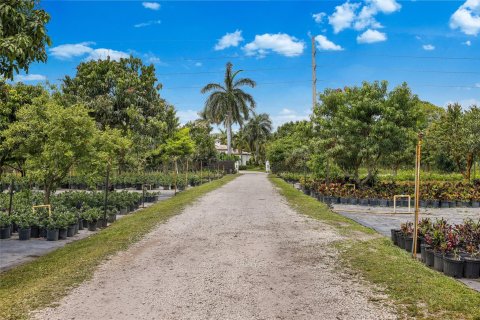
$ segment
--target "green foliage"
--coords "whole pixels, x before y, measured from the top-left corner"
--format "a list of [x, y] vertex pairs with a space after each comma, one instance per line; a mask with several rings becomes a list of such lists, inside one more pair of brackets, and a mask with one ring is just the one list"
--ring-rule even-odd
[[216, 154], [215, 143], [214, 138], [211, 133], [212, 128], [208, 122], [204, 120], [197, 120], [192, 122], [188, 122], [185, 127], [189, 128], [190, 137], [195, 144], [195, 151], [193, 156], [193, 160], [197, 160], [206, 161], [210, 159], [215, 158]]
[[[320, 102], [314, 110], [313, 119], [322, 147], [325, 151], [327, 157], [332, 158], [339, 167], [345, 172], [353, 175], [357, 182], [365, 183], [372, 179], [382, 159], [389, 157], [393, 160], [399, 158], [399, 154], [410, 151], [414, 143], [421, 113], [419, 108], [420, 102], [405, 83], [388, 92], [387, 87], [387, 81], [370, 83], [365, 82], [359, 87], [347, 87], [343, 90], [326, 89], [320, 96]], [[363, 164], [368, 170], [368, 175], [362, 182], [359, 178], [359, 169]], [[393, 154], [396, 158], [391, 158]]]
[[102, 211], [98, 208], [91, 208], [81, 213], [81, 218], [89, 222], [95, 222], [97, 221], [103, 216]]
[[194, 142], [191, 138], [189, 132], [189, 128], [182, 128], [176, 132], [172, 138], [167, 139], [166, 143], [160, 147], [163, 154], [169, 157], [176, 159], [187, 156], [193, 154], [195, 146]]
[[[297, 122], [289, 122], [279, 127], [273, 136], [273, 141], [268, 142], [266, 153], [266, 158], [270, 161], [272, 172], [288, 171], [295, 172], [303, 172], [307, 169], [309, 160], [315, 155], [320, 155], [320, 150], [317, 149], [316, 139], [314, 139], [312, 128], [312, 123], [307, 121], [301, 121]], [[312, 165], [316, 164], [312, 161]]]
[[5, 139], [4, 144], [16, 155], [25, 157], [25, 167], [33, 178], [44, 182], [45, 203], [49, 203], [50, 193], [66, 176], [73, 166], [89, 165], [91, 157], [95, 154], [94, 138], [98, 131], [93, 120], [88, 116], [88, 111], [84, 106], [79, 104], [66, 108], [61, 105], [52, 97], [45, 92], [41, 97], [35, 98], [30, 106], [20, 109], [17, 114], [18, 120], [10, 125], [2, 134]]
[[480, 109], [473, 105], [469, 110], [463, 111], [459, 104], [448, 105], [446, 112], [441, 115], [438, 120], [433, 123], [427, 132], [426, 141], [427, 150], [429, 150], [438, 157], [446, 156], [454, 162], [458, 171], [462, 173], [463, 177], [469, 181], [475, 157], [480, 156]]
[[38, 0], [3, 0], [0, 4], [0, 75], [13, 80], [14, 73], [19, 73], [20, 69], [28, 72], [29, 66], [32, 62], [44, 62], [47, 60], [46, 45], [51, 45], [51, 41], [46, 32], [46, 25], [49, 21], [50, 17], [45, 11], [38, 8]]
[[272, 122], [268, 114], [264, 113], [260, 114], [256, 114], [254, 113], [252, 117], [245, 126], [244, 131], [246, 140], [248, 141], [249, 145], [251, 151], [255, 151], [255, 161], [258, 165], [261, 161], [260, 157], [261, 153], [265, 154], [265, 144], [267, 140], [270, 136], [272, 129]]
[[10, 227], [12, 220], [10, 216], [9, 216], [7, 212], [0, 212], [0, 226], [1, 228]]
[[256, 82], [248, 78], [244, 78], [236, 79], [236, 76], [243, 70], [232, 71], [233, 64], [227, 62], [224, 80], [224, 84], [214, 83], [207, 84], [200, 92], [205, 93], [212, 92], [205, 102], [205, 108], [202, 113], [204, 118], [216, 124], [223, 124], [227, 132], [227, 140], [228, 154], [231, 154], [232, 125], [235, 124], [243, 125], [244, 120], [248, 120], [250, 111], [254, 109], [256, 105], [255, 101], [252, 96], [241, 89], [241, 87], [246, 86], [253, 88], [256, 86]]

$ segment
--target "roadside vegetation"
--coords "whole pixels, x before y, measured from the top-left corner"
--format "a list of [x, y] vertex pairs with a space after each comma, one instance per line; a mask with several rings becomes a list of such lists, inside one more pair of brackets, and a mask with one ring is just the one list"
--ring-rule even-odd
[[170, 217], [181, 212], [188, 205], [203, 195], [223, 185], [236, 178], [236, 175], [229, 175], [217, 180], [185, 191], [170, 199], [166, 200], [121, 219], [109, 227], [90, 237], [68, 244], [64, 247], [30, 262], [0, 274], [0, 318], [9, 320], [18, 319], [27, 319], [30, 311], [46, 306], [62, 297], [72, 288], [91, 277], [96, 267], [109, 256], [126, 249], [132, 244], [136, 242], [156, 226]]
[[390, 240], [380, 236], [374, 231], [329, 210], [327, 206], [313, 198], [305, 195], [283, 180], [271, 175], [270, 180], [279, 188], [280, 192], [297, 212], [321, 221], [338, 229], [346, 240], [334, 244], [339, 251], [343, 269], [338, 272], [358, 272], [365, 279], [381, 288], [395, 304], [400, 315], [408, 318], [427, 319], [480, 319], [480, 294], [457, 281], [433, 270], [421, 263], [412, 259], [409, 253], [393, 245]]

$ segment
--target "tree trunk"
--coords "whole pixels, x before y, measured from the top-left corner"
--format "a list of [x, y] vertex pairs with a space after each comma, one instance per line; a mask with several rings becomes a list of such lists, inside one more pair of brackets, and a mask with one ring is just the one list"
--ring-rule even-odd
[[466, 164], [465, 174], [464, 176], [466, 180], [470, 181], [471, 173], [471, 169], [473, 165], [473, 161], [474, 157], [472, 153], [470, 153], [467, 155]]
[[232, 131], [230, 119], [226, 122], [227, 140], [227, 155], [231, 156], [230, 155], [232, 154], [231, 145]]
[[175, 164], [174, 173], [174, 195], [176, 195], [177, 191], [177, 179], [178, 171], [177, 160], [175, 157], [174, 166]]
[[51, 187], [50, 183], [45, 183], [44, 186], [44, 204], [46, 205], [50, 204]]

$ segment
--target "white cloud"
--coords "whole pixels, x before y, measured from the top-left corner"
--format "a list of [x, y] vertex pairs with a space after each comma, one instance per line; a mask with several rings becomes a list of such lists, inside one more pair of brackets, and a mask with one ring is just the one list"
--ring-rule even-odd
[[105, 60], [110, 57], [110, 60], [119, 60], [122, 58], [127, 58], [130, 56], [127, 53], [110, 49], [102, 48], [98, 48], [100, 49], [95, 49], [90, 53], [86, 59], [87, 60]]
[[352, 24], [356, 17], [356, 10], [359, 8], [360, 4], [356, 3], [351, 3], [347, 1], [343, 4], [335, 7], [335, 11], [328, 19], [330, 24], [333, 28], [335, 33], [337, 33], [352, 26]]
[[402, 6], [395, 0], [365, 0], [365, 4], [359, 3], [352, 3], [348, 1], [336, 7], [334, 13], [329, 18], [329, 22], [332, 26], [335, 33], [337, 33], [345, 29], [352, 28], [360, 31], [369, 28], [377, 29], [383, 27], [375, 18], [379, 13], [390, 14], [400, 10]]
[[435, 46], [434, 46], [430, 44], [425, 44], [427, 45], [423, 45], [422, 48], [426, 51], [431, 51], [435, 50]]
[[313, 13], [312, 17], [316, 23], [322, 23], [324, 18], [326, 17], [326, 13], [322, 12], [314, 14]]
[[455, 13], [451, 16], [450, 21], [450, 27], [453, 29], [460, 29], [464, 33], [468, 35], [472, 35], [476, 36], [480, 31], [480, 0], [467, 0], [463, 5], [459, 7]]
[[336, 44], [329, 40], [323, 35], [319, 35], [315, 37], [316, 43], [317, 41], [317, 46], [320, 50], [333, 51], [340, 51], [344, 50], [341, 46]]
[[50, 54], [55, 57], [59, 59], [64, 60], [70, 59], [74, 57], [82, 56], [93, 51], [93, 50], [90, 46], [96, 44], [93, 42], [84, 42], [76, 44], [66, 44], [55, 47], [50, 48]]
[[155, 2], [143, 2], [142, 4], [144, 8], [148, 9], [155, 10], [155, 11], [160, 9], [161, 5], [159, 3]]
[[190, 121], [193, 121], [199, 118], [198, 111], [192, 110], [193, 109], [190, 109], [186, 110], [177, 110], [176, 114], [179, 118], [181, 124], [183, 125]]
[[29, 74], [27, 75], [19, 75], [15, 76], [15, 82], [21, 82], [38, 81], [43, 81], [47, 80], [47, 77], [43, 75], [37, 74]]
[[271, 116], [271, 117], [273, 123], [273, 127], [276, 128], [287, 122], [292, 122], [304, 120], [308, 120], [309, 118], [308, 112], [301, 114], [294, 110], [287, 108], [283, 108], [278, 114], [274, 115]]
[[50, 49], [50, 54], [55, 57], [61, 60], [65, 60], [77, 57], [87, 56], [85, 60], [92, 60], [105, 59], [109, 56], [111, 60], [118, 60], [121, 58], [128, 58], [130, 54], [123, 52], [105, 48], [101, 48], [95, 49], [91, 47], [96, 43], [92, 42], [84, 42], [76, 44], [66, 44], [51, 48]]
[[150, 20], [152, 21], [142, 22], [144, 23], [139, 23], [134, 25], [135, 28], [139, 28], [146, 27], [152, 25], [156, 25], [161, 24], [161, 20]]
[[195, 65], [197, 67], [201, 67], [203, 64], [200, 62], [196, 62]]
[[252, 56], [256, 55], [259, 57], [264, 57], [271, 51], [285, 56], [290, 57], [298, 56], [302, 54], [305, 48], [305, 43], [302, 41], [294, 37], [284, 33], [272, 34], [255, 35], [255, 40], [245, 45], [243, 48], [247, 55]]
[[468, 40], [467, 41], [463, 43], [463, 44], [467, 46], [471, 46], [471, 42], [472, 41]]
[[367, 43], [371, 43], [382, 42], [387, 40], [387, 37], [385, 33], [380, 32], [376, 30], [368, 29], [368, 30], [361, 34], [362, 35], [357, 36], [357, 42], [363, 44]]
[[236, 30], [235, 32], [231, 33], [227, 33], [221, 38], [218, 41], [214, 48], [216, 51], [225, 49], [229, 47], [237, 47], [241, 41], [242, 42], [244, 40], [242, 36], [242, 31], [240, 30]]
[[476, 88], [480, 88], [480, 83], [476, 83], [475, 86]]

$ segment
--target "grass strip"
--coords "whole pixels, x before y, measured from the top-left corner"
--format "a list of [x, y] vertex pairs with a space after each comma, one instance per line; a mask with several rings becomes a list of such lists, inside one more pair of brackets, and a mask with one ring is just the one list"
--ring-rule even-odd
[[423, 263], [413, 260], [406, 251], [394, 246], [389, 239], [384, 237], [361, 241], [355, 236], [355, 232], [362, 232], [368, 234], [376, 234], [374, 230], [362, 226], [356, 222], [330, 211], [326, 205], [302, 193], [281, 179], [271, 176], [271, 181], [278, 187], [280, 192], [297, 212], [322, 221], [339, 229], [342, 234], [347, 235], [348, 240], [337, 243], [336, 247], [340, 250], [340, 259], [343, 266], [358, 272], [367, 280], [380, 286], [396, 305], [400, 314], [406, 318], [429, 319], [471, 319], [480, 320], [480, 294], [457, 281], [427, 267]]
[[31, 262], [22, 265], [0, 274], [0, 319], [27, 319], [30, 311], [46, 306], [62, 298], [70, 289], [91, 278], [96, 267], [109, 256], [126, 249], [133, 243], [139, 240], [158, 224], [179, 213], [188, 205], [205, 194], [235, 179], [238, 175], [229, 175], [217, 180], [213, 181], [180, 193], [176, 196], [151, 206], [119, 220], [107, 228], [87, 238], [66, 245]]

